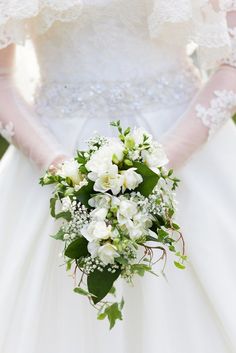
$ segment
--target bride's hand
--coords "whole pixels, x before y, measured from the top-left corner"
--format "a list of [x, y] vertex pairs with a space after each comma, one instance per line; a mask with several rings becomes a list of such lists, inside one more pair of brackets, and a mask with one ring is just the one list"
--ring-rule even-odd
[[52, 174], [56, 174], [56, 173], [60, 167], [63, 162], [70, 159], [67, 155], [60, 155], [62, 156], [58, 156], [57, 158], [53, 160], [48, 169], [48, 171]]

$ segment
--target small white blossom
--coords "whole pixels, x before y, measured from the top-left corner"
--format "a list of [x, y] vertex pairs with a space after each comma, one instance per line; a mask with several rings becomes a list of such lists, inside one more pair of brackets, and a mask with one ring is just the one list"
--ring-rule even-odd
[[122, 189], [123, 193], [126, 189], [130, 190], [133, 190], [138, 187], [139, 184], [142, 183], [143, 179], [141, 175], [140, 174], [136, 172], [136, 168], [130, 168], [126, 170], [121, 172], [121, 174], [123, 177], [123, 182]]
[[104, 221], [92, 221], [91, 223], [87, 224], [81, 229], [81, 233], [89, 242], [100, 239], [107, 239], [111, 237], [111, 233], [112, 229], [111, 225], [108, 225], [108, 227]]
[[109, 243], [106, 243], [98, 249], [98, 255], [102, 262], [107, 265], [108, 264], [113, 264], [116, 257], [119, 257], [119, 255], [117, 251], [116, 247]]

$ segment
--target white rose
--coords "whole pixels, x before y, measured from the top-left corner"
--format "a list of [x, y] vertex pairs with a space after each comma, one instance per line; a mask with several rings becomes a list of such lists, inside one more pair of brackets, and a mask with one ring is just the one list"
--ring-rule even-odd
[[98, 209], [94, 209], [90, 214], [90, 215], [93, 220], [100, 221], [104, 221], [106, 218], [108, 211], [106, 208], [96, 208]]
[[73, 159], [71, 159], [63, 162], [60, 169], [57, 171], [57, 175], [58, 175], [65, 178], [67, 177], [71, 179], [74, 185], [75, 184], [80, 184], [80, 183], [83, 179], [83, 177], [79, 171], [79, 164]]
[[138, 187], [139, 184], [142, 183], [143, 179], [141, 175], [136, 172], [136, 168], [130, 168], [126, 170], [121, 172], [121, 174], [123, 177], [123, 182], [122, 191], [124, 192], [126, 189], [133, 190]]
[[88, 200], [89, 205], [94, 208], [109, 208], [111, 203], [112, 196], [109, 194], [98, 194]]
[[118, 169], [117, 165], [111, 165], [110, 170], [103, 174], [98, 177], [95, 182], [94, 186], [94, 190], [103, 193], [109, 191], [107, 190], [111, 190], [114, 195], [117, 195], [120, 191], [123, 183], [123, 179], [121, 175], [119, 174], [118, 173]]
[[117, 248], [111, 244], [110, 243], [106, 243], [98, 249], [98, 255], [101, 260], [105, 265], [112, 264], [114, 263], [114, 259], [117, 257], [119, 257], [119, 255], [117, 251]]
[[168, 159], [161, 145], [156, 145], [151, 151], [145, 150], [142, 151], [142, 157], [143, 161], [146, 165], [152, 169], [152, 168], [156, 168], [161, 167], [167, 164], [168, 163]]
[[117, 217], [119, 224], [126, 224], [127, 220], [133, 218], [137, 213], [137, 204], [134, 202], [130, 200], [121, 200], [119, 206], [117, 214]]
[[85, 225], [81, 230], [81, 234], [90, 242], [96, 240], [103, 239], [107, 239], [112, 235], [111, 232], [111, 225], [108, 225], [108, 227], [104, 221], [93, 221], [90, 223]]

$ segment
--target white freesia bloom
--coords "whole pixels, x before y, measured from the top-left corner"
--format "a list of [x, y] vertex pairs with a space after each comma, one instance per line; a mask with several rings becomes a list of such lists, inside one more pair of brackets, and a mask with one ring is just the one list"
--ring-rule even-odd
[[138, 127], [140, 128], [134, 128], [131, 134], [130, 135], [133, 139], [136, 146], [137, 146], [143, 143], [144, 141], [144, 135], [148, 138], [146, 142], [150, 143], [152, 141], [152, 137], [147, 131], [142, 128]]
[[110, 169], [106, 172], [100, 175], [96, 180], [94, 186], [94, 190], [103, 193], [109, 191], [107, 190], [111, 190], [114, 195], [117, 195], [120, 191], [123, 184], [123, 179], [122, 175], [118, 174], [118, 169], [117, 165], [111, 165]]
[[122, 191], [124, 192], [126, 189], [133, 190], [138, 187], [139, 184], [142, 183], [143, 179], [141, 175], [140, 174], [136, 172], [136, 168], [129, 168], [129, 169], [122, 171], [121, 174], [123, 176], [123, 180]]
[[112, 229], [111, 225], [108, 225], [108, 227], [104, 221], [92, 221], [91, 223], [87, 224], [81, 229], [81, 233], [89, 242], [102, 239], [107, 239], [111, 237], [112, 233], [111, 234]]
[[126, 224], [128, 219], [129, 220], [131, 219], [138, 213], [137, 204], [133, 201], [125, 199], [124, 199], [120, 201], [120, 202], [117, 214], [117, 217], [119, 224]]
[[67, 177], [71, 179], [74, 185], [77, 185], [81, 183], [84, 179], [84, 178], [79, 171], [79, 164], [73, 159], [69, 160], [67, 160], [62, 163], [60, 168], [57, 172], [57, 176], [58, 175], [65, 178]]
[[104, 221], [106, 218], [108, 211], [108, 209], [106, 208], [97, 208], [93, 210], [90, 214], [90, 215], [93, 220], [100, 221]]
[[100, 246], [98, 241], [91, 241], [93, 242], [89, 242], [87, 247], [89, 252], [90, 253], [92, 258], [94, 258], [98, 256], [98, 250]]
[[109, 208], [111, 203], [112, 197], [110, 194], [103, 193], [105, 194], [98, 194], [92, 197], [88, 202], [91, 207], [96, 208]]
[[145, 229], [142, 223], [134, 223], [134, 222], [130, 220], [128, 221], [127, 221], [125, 225], [131, 239], [137, 239], [141, 237], [145, 234], [146, 234]]
[[98, 255], [101, 260], [105, 265], [112, 264], [114, 263], [114, 259], [117, 257], [119, 257], [119, 255], [115, 246], [109, 243], [106, 243], [98, 249]]
[[110, 139], [108, 143], [103, 146], [91, 156], [90, 160], [86, 163], [86, 167], [90, 173], [88, 175], [91, 180], [95, 181], [97, 178], [99, 176], [106, 172], [109, 172], [111, 168], [113, 156], [115, 155], [117, 161], [119, 162], [123, 159], [124, 145], [120, 142], [119, 141], [114, 139]]
[[157, 144], [154, 144], [153, 148], [152, 148], [149, 150], [143, 150], [142, 153], [142, 157], [143, 161], [149, 168], [153, 169], [164, 166], [165, 165], [168, 163], [168, 159], [161, 145]]

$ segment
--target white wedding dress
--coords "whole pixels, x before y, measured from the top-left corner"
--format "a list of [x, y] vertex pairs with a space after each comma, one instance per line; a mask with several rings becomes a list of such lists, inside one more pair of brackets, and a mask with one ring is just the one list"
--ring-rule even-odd
[[[178, 195], [178, 219], [183, 228], [189, 262], [185, 271], [178, 270], [169, 262], [166, 270], [167, 280], [149, 275], [136, 281], [135, 288], [124, 285], [122, 290], [126, 301], [124, 319], [110, 332], [106, 322], [96, 320], [96, 314], [87, 301], [73, 292], [73, 280], [61, 265], [64, 261], [58, 255], [63, 245], [49, 237], [57, 227], [49, 215], [49, 200], [51, 189], [39, 187], [38, 180], [43, 172], [18, 149], [12, 145], [8, 150], [0, 165], [0, 353], [236, 353], [236, 283], [235, 279], [236, 259], [236, 221], [235, 217], [236, 175], [236, 129], [230, 118], [213, 137], [197, 151], [185, 165], [176, 171], [182, 182]], [[192, 17], [188, 6], [192, 1], [153, 1], [134, 0], [60, 1], [23, 0], [13, 1], [0, 0], [0, 8], [7, 12], [2, 16], [6, 21], [5, 33], [0, 26], [0, 41], [3, 47], [12, 42], [23, 43], [26, 29], [31, 33], [40, 71], [40, 80], [35, 95], [35, 108], [41, 124], [56, 138], [62, 150], [71, 156], [95, 131], [111, 135], [113, 131], [109, 124], [110, 120], [120, 119], [124, 126], [143, 126], [157, 138], [162, 138], [186, 110], [202, 83], [200, 75], [186, 55], [187, 33]], [[220, 55], [214, 42], [212, 53], [201, 50], [201, 56], [216, 62]], [[13, 127], [2, 124], [2, 134], [14, 136]], [[222, 31], [219, 48], [225, 50]]]

